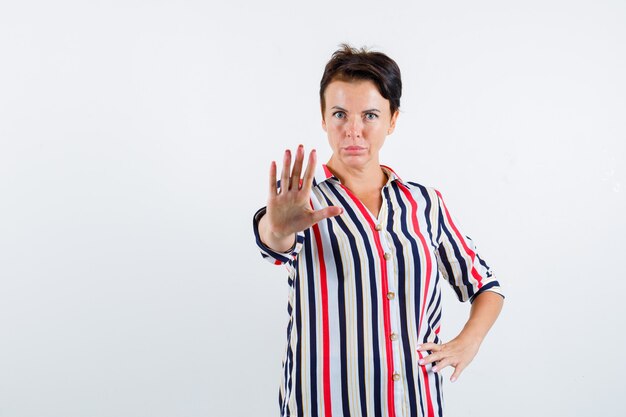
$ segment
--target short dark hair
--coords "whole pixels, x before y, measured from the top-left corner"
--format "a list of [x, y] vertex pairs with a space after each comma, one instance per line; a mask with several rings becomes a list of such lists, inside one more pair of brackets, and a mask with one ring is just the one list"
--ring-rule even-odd
[[325, 103], [324, 94], [327, 87], [332, 81], [338, 80], [342, 81], [371, 80], [377, 87], [381, 95], [390, 102], [390, 108], [392, 116], [399, 109], [402, 86], [400, 70], [396, 62], [381, 52], [370, 51], [365, 47], [358, 49], [344, 43], [334, 53], [326, 65], [320, 84], [320, 101], [322, 113], [325, 109]]

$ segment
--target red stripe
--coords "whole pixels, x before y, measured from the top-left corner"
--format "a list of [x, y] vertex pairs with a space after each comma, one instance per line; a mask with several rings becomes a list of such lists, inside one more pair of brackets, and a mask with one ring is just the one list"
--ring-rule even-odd
[[331, 171], [327, 168], [326, 164], [324, 164], [322, 165], [325, 175], [326, 175], [326, 179], [331, 178], [333, 175]]
[[422, 305], [418, 327], [418, 336], [420, 331], [423, 320], [428, 292], [432, 268], [432, 262], [426, 241], [419, 228], [417, 217], [417, 203], [408, 189], [404, 185], [400, 183], [399, 186], [408, 200], [411, 206], [411, 216], [415, 231], [421, 243], [426, 259], [426, 277], [423, 295]]
[[[322, 339], [323, 351], [323, 392], [325, 415], [327, 417], [332, 417], [331, 401], [330, 378], [330, 354], [328, 308], [328, 297], [327, 276], [322, 243], [319, 225], [315, 223], [313, 230], [315, 236], [320, 268], [320, 283], [322, 310], [322, 319], [323, 335]], [[313, 208], [312, 201], [310, 206]]]
[[446, 217], [457, 237], [457, 238], [461, 243], [465, 251], [470, 257], [472, 261], [472, 268], [471, 273], [473, 277], [477, 280], [478, 284], [478, 290], [483, 286], [482, 277], [475, 268], [474, 263], [475, 258], [475, 254], [467, 245], [464, 238], [462, 236], [454, 223], [439, 191], [436, 191], [443, 205]]
[[[424, 383], [426, 394], [427, 400], [428, 398], [427, 405], [427, 413], [425, 417], [429, 417], [432, 416], [434, 417], [434, 412], [431, 397], [430, 391], [428, 374], [426, 369], [426, 365], [420, 365], [424, 379], [425, 383]], [[423, 355], [422, 355], [421, 351], [418, 351], [418, 355], [420, 360], [423, 359]]]
[[391, 333], [390, 316], [389, 302], [387, 296], [388, 291], [387, 262], [384, 257], [384, 253], [378, 231], [376, 231], [374, 222], [369, 212], [358, 198], [347, 188], [343, 185], [341, 185], [348, 195], [359, 209], [364, 218], [366, 219], [370, 227], [375, 240], [376, 248], [379, 256], [382, 275], [381, 279], [382, 291], [381, 298], [383, 306], [383, 313], [384, 321], [386, 354], [388, 375], [388, 388], [387, 392], [389, 413], [389, 417], [395, 417], [394, 394], [394, 383], [393, 376], [394, 370], [392, 344], [390, 337]]
[[[429, 249], [423, 235], [420, 231], [417, 215], [417, 203], [408, 189], [403, 184], [399, 183], [399, 187], [402, 191], [409, 202], [411, 206], [411, 215], [413, 226], [422, 246], [426, 259], [426, 274], [423, 295], [422, 304], [418, 326], [418, 330], [417, 334], [420, 335], [420, 330], [422, 327], [423, 320], [432, 270], [432, 262]], [[427, 372], [425, 367], [422, 367], [423, 376], [424, 376], [427, 404], [428, 416], [434, 416], [432, 400], [430, 394], [429, 382]], [[422, 358], [422, 354], [418, 351], [420, 359]]]

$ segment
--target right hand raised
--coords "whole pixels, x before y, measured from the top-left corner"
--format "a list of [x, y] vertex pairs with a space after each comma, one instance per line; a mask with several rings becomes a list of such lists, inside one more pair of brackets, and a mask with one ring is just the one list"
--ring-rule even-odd
[[302, 170], [304, 157], [304, 149], [301, 144], [297, 150], [293, 169], [290, 173], [291, 163], [291, 150], [285, 151], [281, 176], [280, 190], [278, 190], [276, 182], [277, 174], [276, 164], [273, 160], [270, 169], [269, 195], [266, 214], [261, 218], [259, 225], [261, 238], [266, 245], [279, 252], [284, 252], [290, 249], [295, 241], [295, 234], [310, 227], [321, 220], [341, 214], [343, 209], [337, 206], [330, 206], [320, 210], [313, 210], [310, 205], [310, 195], [316, 164], [316, 153], [314, 149], [310, 153], [302, 184], [300, 178]]

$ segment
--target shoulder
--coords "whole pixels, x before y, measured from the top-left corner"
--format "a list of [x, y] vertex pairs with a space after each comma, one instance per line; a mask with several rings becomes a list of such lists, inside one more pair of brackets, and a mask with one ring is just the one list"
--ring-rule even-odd
[[405, 183], [411, 191], [415, 194], [420, 194], [425, 198], [434, 201], [436, 201], [441, 198], [441, 194], [437, 188], [430, 186], [424, 185], [420, 183], [412, 181], [407, 181]]

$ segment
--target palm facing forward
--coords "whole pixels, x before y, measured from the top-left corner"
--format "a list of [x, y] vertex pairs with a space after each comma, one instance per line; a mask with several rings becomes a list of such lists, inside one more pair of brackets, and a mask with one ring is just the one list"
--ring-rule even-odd
[[294, 166], [291, 171], [291, 153], [289, 149], [285, 151], [280, 183], [280, 190], [277, 186], [277, 170], [275, 161], [271, 163], [270, 171], [269, 194], [266, 213], [262, 218], [259, 225], [262, 241], [271, 248], [281, 252], [287, 251], [295, 243], [295, 234], [308, 228], [322, 220], [343, 213], [343, 208], [335, 206], [330, 206], [320, 210], [313, 210], [310, 205], [310, 195], [316, 163], [316, 150], [311, 150], [302, 182], [300, 178], [302, 172], [304, 156], [304, 150], [302, 144], [297, 148]]

